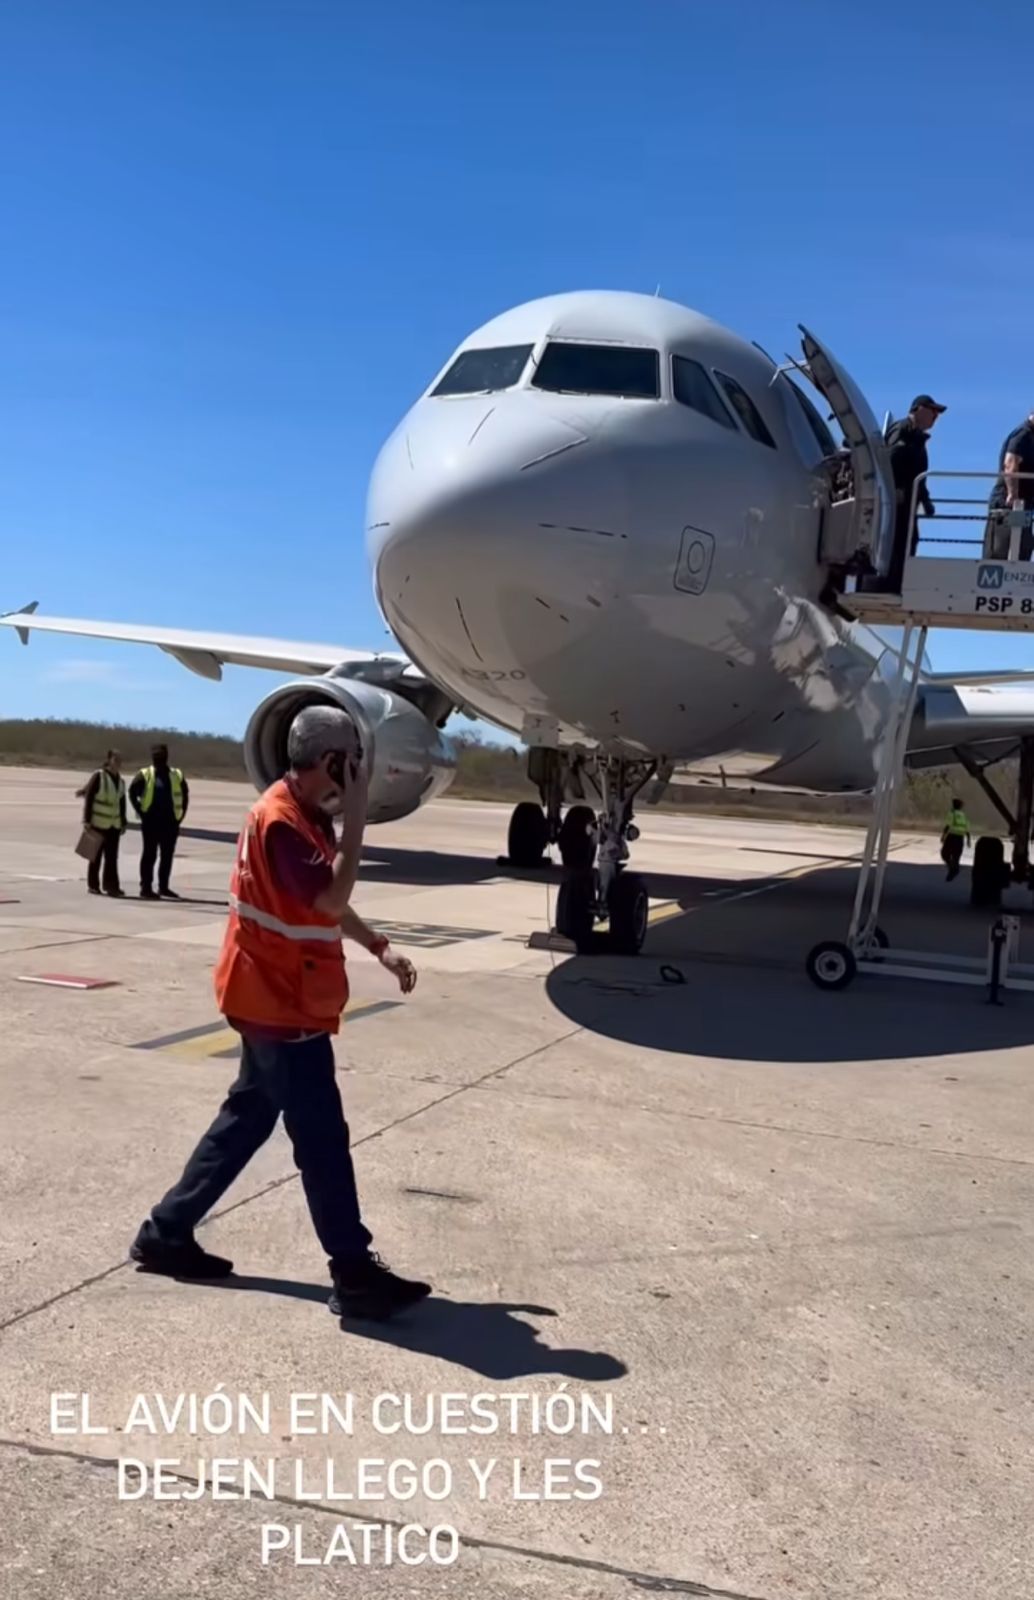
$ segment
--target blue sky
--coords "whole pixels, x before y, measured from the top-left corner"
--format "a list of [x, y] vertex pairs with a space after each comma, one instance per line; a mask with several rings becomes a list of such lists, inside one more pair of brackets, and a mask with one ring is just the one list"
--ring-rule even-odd
[[[781, 353], [802, 319], [831, 344], [883, 414], [926, 388], [951, 405], [936, 431], [937, 465], [993, 464], [1004, 433], [1034, 405], [1033, 225], [1030, 205], [1010, 198], [1029, 137], [1029, 112], [1009, 55], [1030, 32], [1020, 4], [837, 7], [808, 0], [673, 0], [361, 5], [345, 0], [182, 0], [176, 6], [38, 0], [0, 13], [0, 609], [38, 598], [48, 612], [326, 639], [367, 647], [387, 642], [373, 602], [362, 542], [364, 487], [378, 445], [456, 342], [499, 309], [539, 294], [576, 287], [661, 288]], [[272, 678], [239, 670], [211, 686], [151, 650], [36, 638], [26, 651], [4, 636], [1, 715], [83, 715], [238, 731]], [[936, 667], [1027, 664], [1027, 641], [952, 634], [934, 645]]]

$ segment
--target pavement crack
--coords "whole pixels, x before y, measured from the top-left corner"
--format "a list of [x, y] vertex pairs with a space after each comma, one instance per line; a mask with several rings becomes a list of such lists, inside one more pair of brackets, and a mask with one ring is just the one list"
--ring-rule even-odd
[[18, 956], [37, 950], [62, 947], [71, 949], [89, 943], [103, 942], [124, 936], [108, 934], [82, 935], [67, 931], [54, 929], [46, 931], [63, 935], [59, 938], [22, 946], [6, 954]]
[[[702, 1600], [764, 1600], [761, 1596], [710, 1586], [693, 1580], [650, 1573], [595, 1559], [505, 1541], [458, 1533], [459, 1543], [463, 1548], [516, 1557], [529, 1561], [626, 1580], [632, 1586], [646, 1592], [690, 1595]], [[119, 1458], [99, 1456], [56, 1446], [41, 1445], [0, 1436], [0, 1449], [45, 1459], [57, 1459], [79, 1466], [117, 1472]], [[263, 1502], [334, 1518], [338, 1522], [359, 1523], [372, 1520], [398, 1531], [407, 1525], [402, 1519], [363, 1517], [361, 1513], [342, 1512], [341, 1508], [316, 1500], [302, 1500], [286, 1495], [261, 1496]], [[198, 1487], [197, 1477], [166, 1468], [167, 1476], [192, 1487]]]
[[0, 1332], [5, 1331], [32, 1316], [48, 1309], [80, 1291], [103, 1281], [130, 1264], [127, 1260], [110, 1266], [54, 1294], [43, 1301], [14, 1314], [0, 1322]]
[[[757, 1131], [779, 1133], [791, 1136], [890, 1149], [916, 1155], [948, 1157], [952, 1159], [1026, 1168], [1034, 1165], [1034, 1159], [1018, 1156], [1005, 1156], [959, 1149], [953, 1150], [934, 1145], [910, 1144], [904, 1141], [783, 1124], [644, 1104], [637, 1101], [615, 1100], [604, 1102], [616, 1111], [635, 1111], [667, 1118], [696, 1121]], [[587, 1101], [594, 1105], [600, 1104], [599, 1099], [581, 1095], [522, 1088], [511, 1092], [529, 1099], [579, 1103]], [[469, 1086], [480, 1089], [484, 1087], [493, 1074]]]

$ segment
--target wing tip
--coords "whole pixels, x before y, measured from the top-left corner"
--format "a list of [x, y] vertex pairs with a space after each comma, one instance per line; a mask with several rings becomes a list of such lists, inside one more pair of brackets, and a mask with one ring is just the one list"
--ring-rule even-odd
[[15, 612], [5, 614], [6, 617], [12, 621], [19, 639], [23, 647], [29, 643], [29, 627], [19, 626], [15, 619], [34, 614], [39, 608], [39, 600], [34, 600]]

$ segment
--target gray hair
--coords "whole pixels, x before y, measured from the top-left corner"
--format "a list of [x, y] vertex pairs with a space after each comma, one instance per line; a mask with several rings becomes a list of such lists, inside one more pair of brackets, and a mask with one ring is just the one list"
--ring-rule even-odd
[[305, 708], [295, 716], [288, 733], [287, 754], [292, 769], [296, 771], [310, 770], [316, 767], [323, 756], [332, 752], [348, 753], [356, 749], [359, 743], [358, 731], [353, 720], [345, 711], [333, 707], [317, 705]]

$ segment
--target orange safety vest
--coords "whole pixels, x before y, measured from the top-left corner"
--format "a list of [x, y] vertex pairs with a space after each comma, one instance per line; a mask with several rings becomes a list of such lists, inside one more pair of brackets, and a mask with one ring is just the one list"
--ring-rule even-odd
[[224, 1016], [261, 1026], [295, 1028], [300, 1031], [336, 1033], [349, 995], [339, 922], [294, 897], [274, 876], [268, 852], [268, 830], [275, 823], [287, 823], [329, 863], [334, 859], [334, 846], [301, 806], [285, 780], [274, 783], [253, 806], [240, 837], [230, 887], [230, 913], [214, 976], [217, 1003]]

